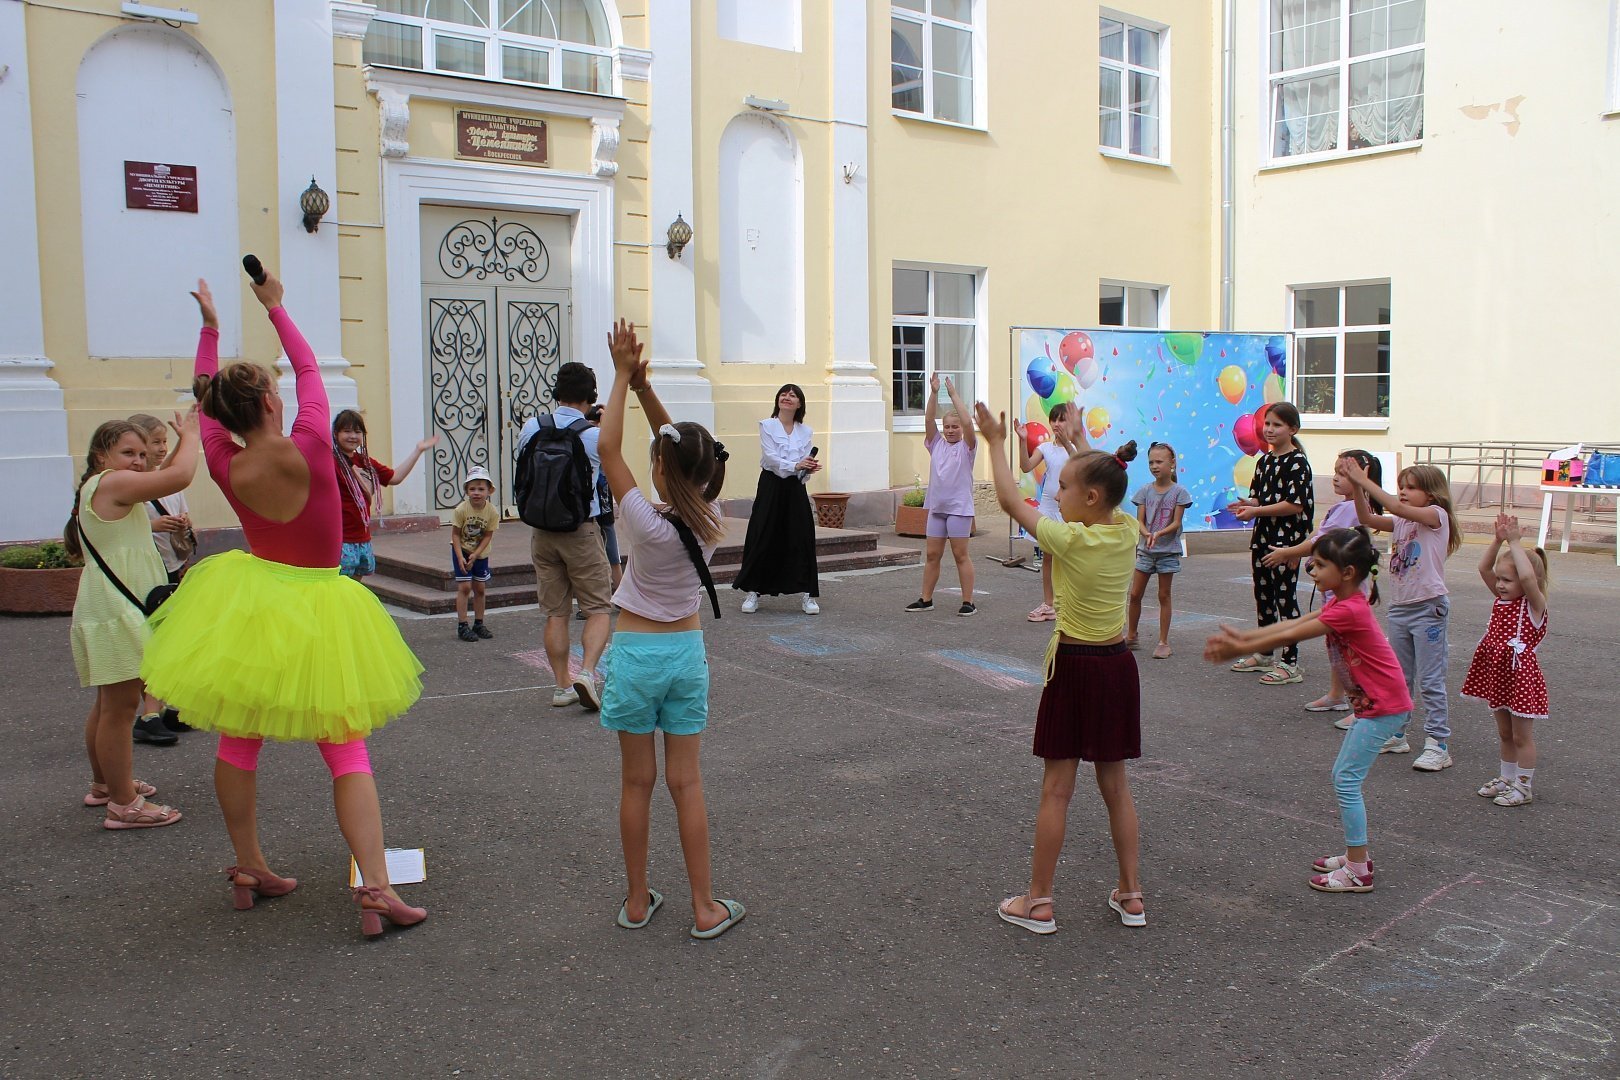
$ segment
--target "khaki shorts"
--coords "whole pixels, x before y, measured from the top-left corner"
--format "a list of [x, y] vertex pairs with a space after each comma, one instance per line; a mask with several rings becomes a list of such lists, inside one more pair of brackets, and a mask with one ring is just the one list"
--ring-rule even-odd
[[602, 534], [594, 521], [588, 521], [575, 531], [566, 533], [531, 529], [531, 556], [536, 573], [539, 608], [550, 617], [562, 618], [570, 615], [571, 601], [577, 597], [581, 611], [588, 615], [611, 614], [611, 576]]

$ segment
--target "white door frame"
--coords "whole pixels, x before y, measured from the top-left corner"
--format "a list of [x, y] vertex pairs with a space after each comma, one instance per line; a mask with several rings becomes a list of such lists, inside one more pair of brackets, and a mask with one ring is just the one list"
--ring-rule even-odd
[[[382, 164], [385, 253], [387, 272], [388, 370], [392, 461], [403, 460], [426, 434], [426, 383], [421, 304], [421, 204], [428, 203], [568, 215], [575, 218], [570, 249], [573, 310], [571, 325], [572, 354], [594, 370], [603, 386], [611, 385], [612, 371], [603, 349], [581, 347], [611, 326], [614, 306], [612, 223], [614, 206], [612, 179], [511, 166], [384, 159]], [[417, 471], [395, 490], [395, 513], [431, 513], [426, 469]]]

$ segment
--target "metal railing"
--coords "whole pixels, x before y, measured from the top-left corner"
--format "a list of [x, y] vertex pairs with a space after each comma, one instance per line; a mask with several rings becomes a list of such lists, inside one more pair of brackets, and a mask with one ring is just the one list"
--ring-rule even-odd
[[[1509, 440], [1408, 444], [1411, 464], [1434, 464], [1446, 473], [1457, 509], [1497, 506], [1506, 509], [1524, 505], [1539, 505], [1539, 490], [1543, 463], [1549, 454], [1571, 445], [1569, 441]], [[1581, 442], [1583, 451], [1596, 450], [1620, 454], [1620, 442]], [[1592, 491], [1586, 512], [1598, 498], [1614, 498], [1614, 491]], [[1528, 494], [1530, 501], [1520, 502], [1520, 493]], [[1518, 483], [1523, 474], [1528, 474], [1528, 483]], [[1495, 500], [1488, 498], [1494, 489]]]

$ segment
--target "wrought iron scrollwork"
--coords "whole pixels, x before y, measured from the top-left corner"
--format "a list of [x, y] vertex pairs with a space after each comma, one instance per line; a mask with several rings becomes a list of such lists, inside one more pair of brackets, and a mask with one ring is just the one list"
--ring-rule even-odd
[[549, 273], [550, 255], [545, 243], [535, 231], [521, 222], [501, 222], [493, 215], [487, 222], [480, 219], [467, 219], [450, 228], [441, 241], [438, 252], [439, 267], [449, 278], [457, 280], [470, 277], [480, 281], [496, 279], [511, 283], [540, 284]]
[[428, 344], [433, 429], [443, 436], [431, 455], [431, 480], [436, 508], [452, 508], [461, 502], [461, 484], [468, 468], [490, 465], [490, 453], [486, 425], [488, 402], [488, 358], [487, 309], [484, 300], [430, 299]]
[[515, 424], [553, 407], [552, 387], [560, 360], [559, 304], [554, 302], [509, 301], [507, 307], [506, 389], [510, 414]]

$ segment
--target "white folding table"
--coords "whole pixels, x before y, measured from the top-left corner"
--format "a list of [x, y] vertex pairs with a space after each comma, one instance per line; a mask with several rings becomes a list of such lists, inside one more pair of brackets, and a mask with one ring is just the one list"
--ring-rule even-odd
[[1542, 509], [1536, 546], [1544, 548], [1551, 520], [1554, 496], [1565, 496], [1560, 552], [1567, 553], [1569, 549], [1575, 496], [1586, 495], [1596, 495], [1614, 498], [1616, 503], [1616, 519], [1613, 527], [1616, 532], [1616, 564], [1620, 567], [1620, 487], [1562, 486], [1542, 484], [1540, 488], [1543, 496]]

